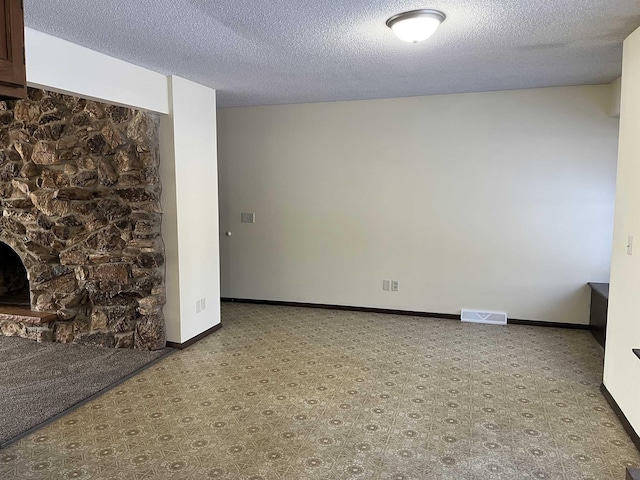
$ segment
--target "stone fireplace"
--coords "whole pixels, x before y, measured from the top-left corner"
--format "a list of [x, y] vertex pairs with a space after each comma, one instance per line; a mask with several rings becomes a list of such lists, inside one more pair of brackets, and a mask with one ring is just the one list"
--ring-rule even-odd
[[[41, 341], [69, 342], [123, 348], [158, 349], [165, 345], [162, 307], [165, 303], [164, 250], [160, 230], [161, 220], [158, 133], [158, 118], [155, 114], [31, 88], [27, 100], [0, 102], [0, 334], [16, 335]], [[16, 313], [15, 306], [30, 310], [55, 314], [47, 323], [32, 324]]]

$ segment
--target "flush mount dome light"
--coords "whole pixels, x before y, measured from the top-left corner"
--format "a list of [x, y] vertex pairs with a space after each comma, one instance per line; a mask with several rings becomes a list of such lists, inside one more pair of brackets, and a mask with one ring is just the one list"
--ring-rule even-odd
[[398, 38], [406, 42], [413, 43], [417, 43], [427, 39], [436, 31], [439, 26], [446, 18], [445, 14], [437, 10], [429, 9], [420, 9], [401, 13], [393, 16], [386, 21], [386, 25], [395, 33]]

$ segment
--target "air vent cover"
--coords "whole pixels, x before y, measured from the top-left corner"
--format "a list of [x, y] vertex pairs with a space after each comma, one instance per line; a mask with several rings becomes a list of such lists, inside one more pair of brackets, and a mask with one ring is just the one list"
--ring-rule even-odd
[[507, 325], [507, 316], [506, 312], [501, 312], [485, 311], [462, 309], [461, 312], [461, 320], [464, 322], [478, 323], [498, 325]]

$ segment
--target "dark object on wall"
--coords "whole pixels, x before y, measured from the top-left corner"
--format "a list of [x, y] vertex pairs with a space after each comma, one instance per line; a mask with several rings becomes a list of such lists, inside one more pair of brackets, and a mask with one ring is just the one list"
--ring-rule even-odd
[[640, 349], [634, 349], [632, 350], [635, 355], [639, 358], [640, 358]]
[[26, 85], [26, 73], [24, 43], [24, 20], [22, 0], [0, 0], [0, 35], [0, 100], [26, 98], [27, 94]]
[[590, 283], [588, 284], [591, 288], [590, 324], [592, 334], [603, 348], [605, 348], [607, 316], [609, 292], [609, 283]]

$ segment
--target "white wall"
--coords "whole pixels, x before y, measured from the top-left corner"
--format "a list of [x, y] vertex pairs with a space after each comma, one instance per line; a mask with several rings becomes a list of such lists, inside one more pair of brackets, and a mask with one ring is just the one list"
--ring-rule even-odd
[[[223, 109], [218, 112], [221, 231], [232, 231], [232, 237], [221, 236], [222, 296], [348, 305], [459, 314], [461, 307], [504, 310], [513, 318], [588, 324], [589, 292], [587, 281], [608, 282], [614, 197], [618, 121], [608, 117], [611, 86], [588, 86], [350, 102]], [[396, 293], [382, 291], [382, 279], [399, 279], [400, 291]], [[257, 224], [240, 224], [240, 212], [256, 212]]]
[[[43, 33], [27, 28], [25, 34], [28, 85], [97, 100], [161, 113], [161, 169], [163, 192], [163, 232], [167, 261], [166, 277], [167, 303], [163, 309], [167, 328], [167, 339], [172, 342], [183, 343], [220, 322], [217, 196], [216, 105], [215, 91], [177, 77], [168, 77]], [[195, 316], [195, 300], [206, 297], [206, 310]]]
[[[604, 383], [637, 433], [640, 434], [640, 360], [632, 354], [632, 348], [640, 348], [640, 139], [638, 133], [640, 126], [640, 92], [637, 87], [640, 82], [640, 29], [634, 32], [624, 43], [619, 150], [613, 250], [605, 359]], [[636, 237], [632, 255], [627, 255], [627, 241], [630, 234]]]
[[[167, 302], [165, 313], [168, 341], [182, 343], [220, 323], [220, 295], [219, 272], [216, 118], [216, 91], [178, 77], [169, 77], [171, 115], [161, 120], [161, 173], [163, 180], [163, 220], [162, 231], [166, 246], [167, 266]], [[196, 311], [196, 301], [205, 298], [205, 309], [200, 312]]]
[[160, 74], [91, 50], [56, 37], [32, 29], [25, 28], [25, 43], [27, 78], [29, 86], [38, 87], [116, 104], [164, 113], [169, 113], [167, 77]]

